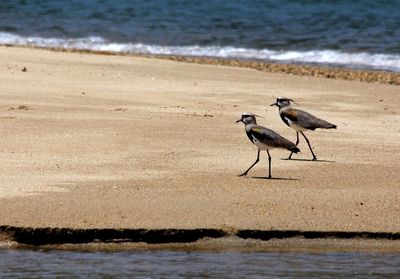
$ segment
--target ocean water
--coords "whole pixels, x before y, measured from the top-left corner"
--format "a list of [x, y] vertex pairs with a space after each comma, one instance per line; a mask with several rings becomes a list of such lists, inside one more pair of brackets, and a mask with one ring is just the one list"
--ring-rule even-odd
[[234, 1], [216, 0], [203, 1], [197, 0], [59, 0], [1, 0], [0, 5], [0, 44], [29, 45], [134, 53], [164, 54], [258, 60], [269, 62], [311, 64], [367, 69], [377, 69], [400, 72], [400, 2], [396, 0], [252, 0], [238, 0]]
[[338, 253], [270, 252], [220, 252], [168, 251], [161, 250], [157, 251], [94, 252], [65, 251], [49, 250], [19, 250], [0, 249], [0, 278], [7, 278], [400, 278], [400, 259], [397, 254], [383, 253]]

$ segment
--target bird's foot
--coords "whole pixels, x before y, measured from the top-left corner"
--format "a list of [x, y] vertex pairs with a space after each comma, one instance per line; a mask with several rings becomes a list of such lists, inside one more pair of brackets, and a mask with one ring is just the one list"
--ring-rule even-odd
[[236, 176], [241, 177], [243, 176], [246, 177], [247, 176], [247, 172], [245, 172]]
[[317, 161], [317, 157], [315, 156], [313, 156], [312, 161]]

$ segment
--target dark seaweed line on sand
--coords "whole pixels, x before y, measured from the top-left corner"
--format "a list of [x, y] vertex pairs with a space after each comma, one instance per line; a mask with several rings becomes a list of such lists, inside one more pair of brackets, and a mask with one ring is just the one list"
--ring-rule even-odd
[[236, 236], [243, 239], [255, 239], [259, 240], [282, 239], [301, 237], [307, 239], [373, 239], [400, 240], [400, 233], [384, 232], [353, 232], [331, 231], [310, 231], [288, 230], [237, 230], [237, 231], [217, 229], [82, 229], [60, 228], [35, 228], [8, 226], [0, 226], [0, 240], [15, 241], [22, 244], [37, 245], [62, 244], [112, 243], [137, 243], [139, 242], [151, 244], [174, 243], [190, 243], [205, 238], [219, 238], [227, 236]]
[[396, 85], [400, 85], [400, 73], [375, 70], [358, 70], [339, 68], [297, 64], [283, 64], [244, 60], [215, 58], [201, 57], [170, 55], [140, 54], [124, 53], [118, 52], [100, 51], [58, 48], [45, 47], [27, 46], [23, 46], [4, 44], [0, 44], [0, 45], [10, 47], [25, 47], [37, 49], [45, 49], [60, 52], [82, 53], [95, 54], [123, 56], [142, 57], [161, 59], [165, 59], [182, 62], [191, 63], [213, 65], [218, 65], [234, 67], [248, 68], [271, 73], [281, 73], [302, 76], [307, 76], [346, 80]]

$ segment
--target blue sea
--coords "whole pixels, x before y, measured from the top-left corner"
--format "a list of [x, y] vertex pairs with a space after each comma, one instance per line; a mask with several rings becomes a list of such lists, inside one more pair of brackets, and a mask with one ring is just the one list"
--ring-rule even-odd
[[129, 53], [177, 55], [241, 59], [280, 63], [313, 64], [338, 67], [368, 69], [375, 69], [400, 72], [400, 1], [394, 0], [239, 0], [232, 1], [220, 0], [96, 0], [0, 0], [0, 44], [25, 45]]

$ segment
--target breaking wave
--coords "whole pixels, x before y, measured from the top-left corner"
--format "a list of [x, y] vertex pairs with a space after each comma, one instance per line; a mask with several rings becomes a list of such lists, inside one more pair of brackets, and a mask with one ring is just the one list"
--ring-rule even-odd
[[369, 69], [373, 69], [400, 72], [400, 55], [392, 54], [376, 54], [364, 52], [352, 53], [348, 53], [335, 50], [311, 50], [307, 51], [258, 49], [227, 46], [169, 46], [153, 45], [137, 43], [117, 43], [108, 41], [100, 37], [92, 37], [68, 39], [60, 38], [25, 37], [9, 33], [0, 32], [0, 44], [5, 44], [57, 48], [76, 49], [98, 51], [106, 51], [120, 53], [145, 54], [177, 55], [186, 56], [214, 57], [218, 58], [260, 60], [270, 62], [304, 64], [318, 64], [330, 66], [339, 66], [348, 68]]

